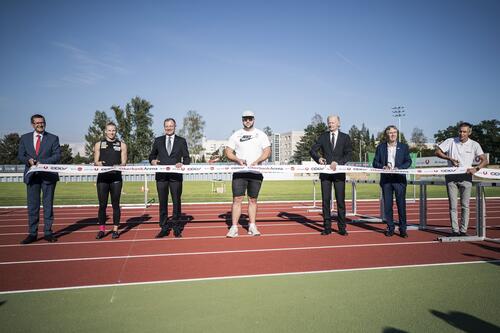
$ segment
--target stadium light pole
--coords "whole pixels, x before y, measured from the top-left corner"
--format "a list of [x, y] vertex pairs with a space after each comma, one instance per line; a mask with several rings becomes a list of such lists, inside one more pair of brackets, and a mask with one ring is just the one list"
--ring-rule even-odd
[[406, 111], [404, 106], [394, 106], [396, 107], [392, 107], [392, 111], [393, 117], [397, 117], [398, 119], [398, 132], [399, 136], [398, 139], [401, 143], [401, 117], [404, 117]]

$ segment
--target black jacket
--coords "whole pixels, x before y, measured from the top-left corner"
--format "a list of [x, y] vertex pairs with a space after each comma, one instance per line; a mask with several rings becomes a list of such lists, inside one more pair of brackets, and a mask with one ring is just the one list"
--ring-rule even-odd
[[[166, 135], [164, 135], [159, 137], [155, 138], [149, 158], [150, 164], [152, 160], [159, 160], [159, 165], [174, 165], [178, 163], [181, 163], [185, 165], [189, 165], [191, 160], [190, 159], [187, 143], [185, 139], [179, 136], [175, 135], [174, 142], [170, 156], [167, 152], [166, 147]], [[156, 173], [155, 178], [157, 181], [166, 179], [167, 173]], [[177, 174], [179, 175], [178, 180], [182, 180], [182, 174]]]

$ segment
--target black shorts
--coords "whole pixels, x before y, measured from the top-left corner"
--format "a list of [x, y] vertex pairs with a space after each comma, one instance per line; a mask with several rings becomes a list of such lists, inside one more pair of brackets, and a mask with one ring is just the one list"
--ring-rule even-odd
[[262, 184], [263, 178], [262, 174], [250, 173], [245, 173], [234, 173], [232, 181], [232, 193], [234, 197], [244, 196], [246, 191], [249, 198], [257, 198]]

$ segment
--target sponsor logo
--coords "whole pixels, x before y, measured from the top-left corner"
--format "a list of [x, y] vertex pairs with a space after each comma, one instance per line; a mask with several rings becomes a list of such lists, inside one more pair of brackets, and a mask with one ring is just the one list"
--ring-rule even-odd
[[42, 168], [47, 169], [48, 169], [48, 166], [45, 166]]
[[252, 139], [252, 136], [250, 135], [244, 135], [240, 138], [240, 142], [243, 142], [248, 141]]
[[84, 169], [81, 167], [79, 167], [78, 166], [77, 171], [81, 171]]

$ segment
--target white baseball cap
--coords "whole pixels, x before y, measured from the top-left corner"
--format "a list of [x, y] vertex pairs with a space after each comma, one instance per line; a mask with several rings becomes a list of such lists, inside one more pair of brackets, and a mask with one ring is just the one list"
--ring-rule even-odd
[[254, 113], [252, 111], [248, 110], [247, 110], [243, 112], [242, 117], [255, 117]]

